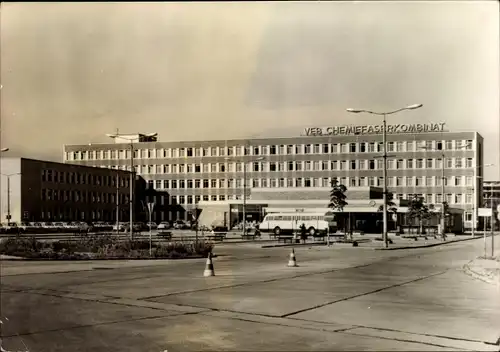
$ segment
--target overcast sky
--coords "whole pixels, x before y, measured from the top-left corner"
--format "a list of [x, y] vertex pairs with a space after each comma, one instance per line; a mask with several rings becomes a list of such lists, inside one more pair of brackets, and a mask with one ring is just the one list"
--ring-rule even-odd
[[1, 144], [19, 155], [61, 161], [63, 144], [82, 144], [107, 141], [105, 135], [119, 128], [122, 133], [158, 132], [161, 141], [247, 138], [259, 136], [292, 136], [301, 134], [304, 127], [380, 123], [374, 116], [347, 114], [346, 107], [389, 110], [416, 103], [424, 104], [423, 109], [392, 115], [388, 123], [415, 122], [446, 122], [448, 130], [477, 131], [485, 138], [485, 162], [497, 165], [484, 171], [488, 179], [500, 179], [499, 106], [499, 7], [497, 1], [377, 2], [325, 2], [173, 3], [1, 3]]

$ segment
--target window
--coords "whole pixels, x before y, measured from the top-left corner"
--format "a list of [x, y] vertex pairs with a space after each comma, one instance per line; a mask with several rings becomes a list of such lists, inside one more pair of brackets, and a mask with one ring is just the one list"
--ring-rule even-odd
[[310, 144], [306, 144], [308, 145], [305, 145], [305, 149], [304, 154], [311, 154], [312, 149]]
[[169, 181], [171, 180], [163, 180], [163, 188], [166, 189], [170, 188], [169, 185]]
[[401, 177], [397, 177], [396, 180], [396, 186], [399, 186], [397, 187], [403, 186], [403, 178]]
[[388, 142], [387, 145], [387, 151], [390, 152], [394, 152], [394, 142]]
[[423, 159], [417, 159], [416, 162], [416, 168], [418, 169], [423, 168]]
[[304, 187], [311, 187], [311, 180], [309, 178], [305, 178], [304, 181]]
[[402, 142], [397, 142], [395, 146], [395, 148], [396, 146], [395, 151], [402, 152], [404, 151], [404, 143]]
[[273, 172], [277, 171], [276, 163], [275, 162], [271, 162], [270, 164], [269, 162], [269, 171]]
[[445, 149], [448, 150], [452, 150], [453, 148], [453, 144], [452, 142], [454, 141], [448, 140], [445, 143]]
[[179, 180], [179, 188], [183, 189], [186, 188], [185, 184], [185, 180]]
[[210, 187], [213, 188], [217, 188], [217, 181], [216, 179], [212, 179], [211, 181], [210, 179]]
[[412, 169], [414, 168], [414, 164], [413, 159], [407, 159], [407, 169]]
[[370, 142], [368, 145], [368, 152], [372, 153], [376, 152], [375, 148], [375, 144], [374, 142]]
[[338, 163], [339, 165], [338, 161], [331, 161], [330, 166], [331, 166], [330, 170], [338, 170]]
[[455, 168], [462, 168], [462, 158], [455, 158]]
[[314, 147], [314, 154], [320, 154], [321, 152], [321, 145], [319, 144], [315, 144]]
[[446, 167], [447, 168], [453, 168], [453, 158], [446, 158], [445, 160], [446, 164], [445, 163]]
[[193, 180], [187, 180], [187, 188], [191, 189], [192, 187], [193, 189]]
[[461, 204], [462, 202], [462, 194], [455, 194], [455, 200], [454, 198], [455, 204]]
[[162, 187], [162, 181], [160, 180], [156, 180], [155, 184], [155, 188], [157, 189], [161, 189]]
[[436, 194], [436, 203], [442, 203], [443, 201], [443, 199], [442, 194]]
[[426, 168], [432, 168], [433, 166], [433, 159], [426, 159]]
[[301, 154], [302, 152], [302, 145], [296, 145], [295, 148], [295, 154]]
[[328, 154], [329, 152], [329, 144], [323, 144], [323, 154]]
[[395, 160], [393, 159], [388, 159], [387, 162], [387, 168], [390, 169], [394, 169], [395, 167]]
[[467, 140], [466, 143], [466, 149], [468, 150], [472, 150], [473, 148], [473, 140]]
[[359, 146], [360, 152], [364, 153], [365, 151], [366, 153], [366, 147], [367, 143], [362, 142], [362, 144], [361, 142]]
[[199, 179], [195, 179], [195, 188], [197, 189], [201, 188], [201, 180]]
[[356, 147], [356, 143], [350, 143], [349, 152], [352, 153], [356, 153], [357, 148]]
[[471, 193], [467, 193], [466, 196], [466, 203], [469, 204], [473, 203], [473, 198]]
[[460, 176], [456, 176], [455, 179], [455, 186], [461, 186], [462, 182], [462, 178]]
[[294, 151], [293, 145], [288, 145], [287, 148], [287, 154], [289, 155], [293, 154], [293, 149]]
[[473, 159], [471, 158], [467, 158], [466, 163], [466, 167], [468, 168], [472, 168], [473, 166]]
[[470, 176], [466, 176], [466, 184], [467, 186], [471, 186], [472, 184], [472, 177]]
[[414, 186], [413, 181], [413, 177], [406, 177], [406, 186], [412, 187]]
[[310, 171], [311, 169], [311, 163], [310, 161], [306, 161], [305, 164], [305, 171]]
[[296, 178], [295, 181], [295, 187], [302, 187], [302, 178]]
[[375, 160], [369, 160], [369, 168], [370, 170], [374, 170], [375, 168]]
[[351, 160], [350, 163], [350, 169], [352, 170], [356, 170], [356, 160]]
[[431, 176], [427, 176], [429, 177], [426, 177], [426, 186], [433, 186], [433, 178]]
[[421, 186], [419, 187], [423, 186], [423, 182], [424, 178], [420, 176], [416, 176], [418, 177], [415, 177], [415, 186]]
[[275, 155], [277, 154], [276, 151], [276, 147], [277, 146], [273, 145], [271, 146], [270, 147], [270, 153], [271, 155]]
[[[366, 170], [366, 160], [360, 160], [358, 161], [359, 165], [359, 169], [362, 170]], [[325, 170], [327, 169], [322, 169]]]
[[397, 164], [396, 168], [399, 170], [404, 169], [404, 161], [403, 159], [399, 159], [398, 161], [397, 159]]

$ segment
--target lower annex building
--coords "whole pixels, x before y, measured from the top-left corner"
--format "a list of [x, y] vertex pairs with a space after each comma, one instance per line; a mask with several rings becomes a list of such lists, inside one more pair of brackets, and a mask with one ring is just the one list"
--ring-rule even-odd
[[53, 162], [15, 157], [2, 157], [0, 159], [1, 180], [0, 185], [0, 196], [1, 222], [41, 222], [64, 221], [83, 221], [87, 222], [102, 221], [115, 221], [117, 206], [119, 211], [120, 220], [127, 221], [129, 216], [129, 192], [130, 172], [121, 170], [114, 170]]
[[[322, 188], [329, 187], [332, 178], [337, 177], [346, 187], [382, 187], [383, 161], [380, 157], [383, 152], [382, 127], [378, 125], [364, 126], [344, 126], [321, 128], [307, 128], [301, 135], [282, 138], [161, 142], [157, 140], [156, 134], [115, 135], [115, 143], [74, 145], [64, 145], [64, 162], [68, 164], [93, 166], [118, 170], [131, 170], [131, 164], [136, 173], [145, 179], [148, 188], [158, 192], [151, 200], [156, 203], [153, 220], [158, 222], [189, 218], [200, 202], [204, 204], [242, 200], [244, 192], [247, 200], [251, 195], [251, 189]], [[482, 203], [482, 192], [479, 180], [483, 174], [483, 138], [476, 132], [449, 132], [445, 130], [445, 122], [424, 124], [400, 124], [387, 126], [387, 148], [388, 190], [393, 193], [396, 200], [410, 199], [415, 195], [423, 196], [428, 204], [440, 204], [444, 199], [454, 208], [463, 209], [465, 227], [472, 227], [474, 213], [473, 209]], [[238, 219], [242, 220], [242, 213], [238, 212]], [[442, 193], [442, 181], [446, 187]], [[441, 174], [444, 167], [444, 180]]]

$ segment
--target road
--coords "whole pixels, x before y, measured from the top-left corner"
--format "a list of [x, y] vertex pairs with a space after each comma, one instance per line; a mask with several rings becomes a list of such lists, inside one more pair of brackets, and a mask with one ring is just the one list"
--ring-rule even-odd
[[10, 351], [26, 350], [35, 351], [152, 351], [267, 351], [312, 350], [316, 351], [351, 350], [446, 351], [465, 350], [498, 351], [500, 334], [500, 288], [475, 279], [461, 271], [462, 265], [482, 253], [483, 241], [476, 240], [429, 248], [389, 251], [358, 247], [296, 247], [297, 268], [286, 267], [290, 248], [260, 248], [256, 243], [216, 245], [214, 263], [216, 277], [203, 278], [205, 260], [163, 261], [116, 261], [75, 263], [3, 261], [1, 269], [1, 311], [4, 348]]

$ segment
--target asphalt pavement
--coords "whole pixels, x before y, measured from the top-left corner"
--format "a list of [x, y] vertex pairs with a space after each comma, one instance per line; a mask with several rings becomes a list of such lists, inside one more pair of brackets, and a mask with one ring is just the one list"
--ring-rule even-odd
[[299, 246], [294, 249], [299, 267], [287, 267], [291, 248], [262, 248], [260, 243], [216, 244], [214, 261], [215, 277], [203, 277], [206, 259], [178, 260], [58, 262], [3, 261], [1, 267], [1, 311], [3, 346], [7, 351], [153, 351], [260, 351], [309, 350], [318, 351], [381, 350], [415, 351], [462, 350], [500, 351], [500, 288], [467, 275], [461, 268], [473, 258], [482, 254], [483, 244], [479, 239], [429, 248], [407, 249], [396, 251], [378, 251], [368, 247], [316, 246]]

